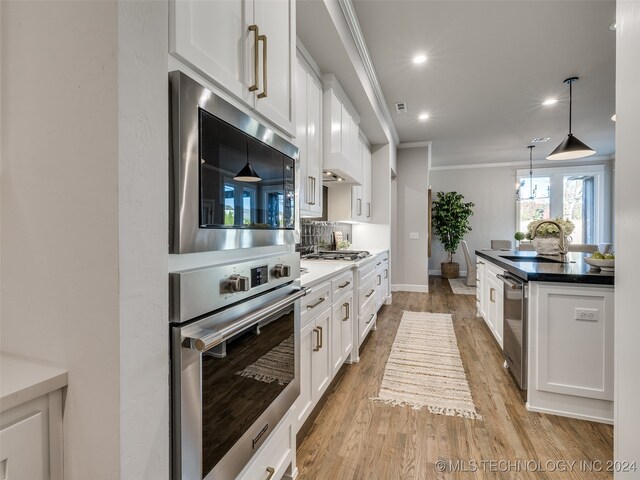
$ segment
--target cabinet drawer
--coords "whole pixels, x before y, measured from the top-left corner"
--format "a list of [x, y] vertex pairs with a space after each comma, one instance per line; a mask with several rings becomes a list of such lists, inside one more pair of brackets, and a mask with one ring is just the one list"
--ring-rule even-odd
[[363, 266], [359, 267], [358, 272], [359, 285], [363, 285], [368, 279], [368, 277], [374, 274], [376, 267], [376, 261], [372, 261]]
[[375, 284], [376, 276], [372, 274], [367, 281], [363, 284], [359, 290], [358, 301], [359, 299], [359, 309], [358, 311], [359, 315], [362, 315], [364, 310], [365, 304], [367, 304], [370, 300], [375, 299]]
[[348, 271], [341, 275], [331, 281], [332, 291], [332, 302], [334, 303], [340, 299], [344, 295], [349, 292], [353, 290], [353, 271]]
[[367, 332], [371, 327], [376, 318], [376, 304], [375, 300], [367, 302], [364, 306], [363, 311], [359, 319], [359, 328], [360, 344], [362, 341], [366, 335]]
[[265, 480], [269, 478], [272, 480], [278, 480], [282, 478], [293, 457], [292, 440], [292, 429], [291, 414], [289, 414], [273, 433], [272, 437], [268, 439], [263, 448], [257, 455], [247, 470], [240, 478], [242, 480]]
[[330, 307], [331, 301], [331, 282], [326, 282], [326, 283], [313, 287], [311, 293], [301, 299], [301, 322], [303, 325], [307, 322], [313, 320], [319, 314], [327, 308]]

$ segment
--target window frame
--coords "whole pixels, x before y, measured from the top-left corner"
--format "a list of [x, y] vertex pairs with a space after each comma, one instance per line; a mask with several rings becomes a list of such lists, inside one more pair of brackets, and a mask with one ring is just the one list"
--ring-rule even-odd
[[[563, 216], [563, 199], [564, 177], [571, 175], [593, 175], [594, 179], [594, 202], [595, 206], [594, 211], [594, 232], [595, 244], [600, 243], [604, 241], [605, 228], [605, 165], [585, 165], [581, 166], [554, 167], [538, 168], [533, 170], [533, 178], [542, 177], [550, 177], [550, 217], [555, 218], [559, 216]], [[522, 178], [529, 178], [529, 169], [518, 169], [516, 172], [516, 188], [519, 188], [520, 182]], [[516, 229], [520, 227], [520, 215], [521, 211], [519, 198], [516, 198]]]

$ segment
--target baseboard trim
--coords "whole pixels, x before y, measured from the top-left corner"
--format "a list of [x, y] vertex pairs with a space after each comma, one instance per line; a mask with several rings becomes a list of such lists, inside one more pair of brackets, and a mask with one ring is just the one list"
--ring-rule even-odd
[[392, 292], [397, 292], [402, 291], [409, 292], [428, 293], [428, 285], [423, 285], [401, 284], [394, 284], [390, 287]]
[[533, 407], [527, 402], [526, 407], [528, 411], [549, 414], [571, 418], [590, 421], [607, 424], [613, 425], [614, 423], [613, 419], [594, 416], [588, 415], [576, 414], [563, 411], [548, 409], [547, 408]]
[[[442, 275], [442, 273], [440, 269], [436, 270], [429, 270], [428, 273], [429, 275], [440, 276]], [[459, 277], [466, 277], [467, 273], [467, 271], [460, 271], [459, 273]]]

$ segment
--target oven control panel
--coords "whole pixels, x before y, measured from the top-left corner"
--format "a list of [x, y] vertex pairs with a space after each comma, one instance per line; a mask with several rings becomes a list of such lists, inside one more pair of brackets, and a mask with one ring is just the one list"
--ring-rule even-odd
[[264, 265], [251, 269], [251, 289], [256, 287], [267, 283], [269, 278], [268, 270], [268, 265]]
[[222, 264], [196, 268], [170, 274], [170, 321], [181, 323], [221, 308], [296, 280], [300, 275], [300, 253], [291, 252], [277, 254], [258, 257], [247, 260], [239, 259]]

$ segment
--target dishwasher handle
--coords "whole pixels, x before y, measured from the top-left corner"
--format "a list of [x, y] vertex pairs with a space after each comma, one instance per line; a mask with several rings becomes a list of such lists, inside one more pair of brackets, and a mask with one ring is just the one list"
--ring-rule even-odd
[[496, 275], [497, 279], [498, 278], [512, 289], [523, 289], [523, 283], [514, 281], [512, 278], [499, 274]]

